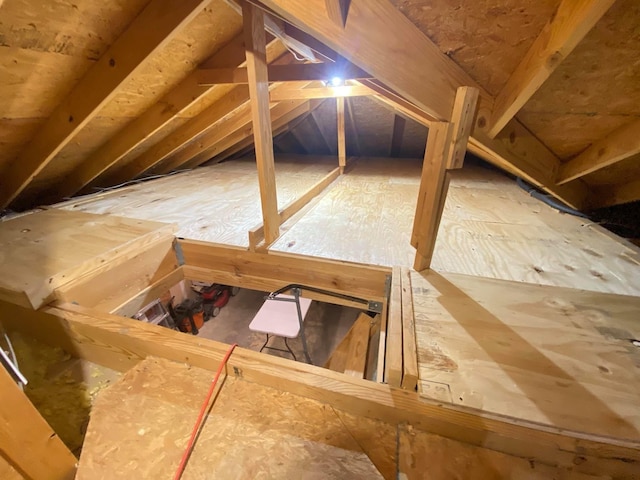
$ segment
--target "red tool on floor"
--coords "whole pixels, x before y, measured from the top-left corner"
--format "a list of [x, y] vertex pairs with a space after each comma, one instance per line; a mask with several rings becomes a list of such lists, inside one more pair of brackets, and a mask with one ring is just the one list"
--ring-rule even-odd
[[234, 287], [218, 284], [205, 285], [207, 284], [193, 284], [192, 289], [199, 294], [202, 300], [204, 316], [204, 321], [208, 321], [209, 319], [217, 316], [222, 308], [227, 305], [228, 302], [231, 297], [237, 295], [240, 289], [238, 287]]

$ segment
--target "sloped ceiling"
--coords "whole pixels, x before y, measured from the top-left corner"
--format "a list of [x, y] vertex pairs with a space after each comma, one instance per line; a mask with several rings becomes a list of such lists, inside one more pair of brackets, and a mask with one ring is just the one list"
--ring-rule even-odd
[[[243, 65], [242, 18], [223, 0], [172, 2], [160, 0], [123, 0], [119, 2], [7, 0], [0, 4], [0, 195], [13, 209], [22, 209], [90, 191], [91, 187], [113, 185], [151, 172], [159, 174], [240, 155], [251, 149], [252, 134], [246, 85], [201, 86], [196, 79], [197, 68], [235, 68]], [[545, 148], [562, 171], [562, 167], [640, 119], [640, 4], [634, 0], [617, 0], [581, 40], [517, 113], [516, 118], [538, 146], [528, 151], [516, 153], [526, 165], [544, 161], [534, 157]], [[475, 2], [447, 0], [353, 0], [345, 32], [361, 18], [358, 8], [385, 8], [388, 3], [416, 29], [411, 39], [434, 44], [452, 68], [458, 68], [483, 90], [484, 99], [498, 97], [523, 58], [563, 5], [560, 0], [521, 2], [514, 0], [482, 0]], [[347, 98], [347, 155], [420, 157], [424, 150], [427, 127], [374, 97]], [[335, 154], [336, 136], [335, 99], [312, 101], [288, 101], [273, 105], [275, 151], [315, 154]], [[640, 158], [636, 153], [570, 181], [564, 186], [585, 190], [591, 204], [611, 205], [640, 199]], [[85, 88], [85, 96], [73, 96], [102, 61], [115, 69], [130, 68], [130, 72], [100, 102], [90, 105], [91, 88]], [[303, 0], [272, 0], [263, 2], [307, 32], [314, 30], [293, 14]], [[289, 64], [297, 62], [279, 40], [269, 39], [268, 61]], [[144, 44], [151, 28], [166, 28], [166, 39], [155, 45]], [[343, 45], [354, 64], [367, 46], [365, 38], [356, 50]], [[408, 32], [389, 29], [376, 32], [376, 36], [400, 39]], [[107, 65], [96, 81], [96, 90], [103, 89], [111, 79]], [[83, 118], [62, 113], [80, 106], [91, 111]], [[144, 14], [154, 7], [165, 14], [145, 23]], [[425, 68], [417, 58], [414, 64], [396, 66], [420, 73]], [[385, 68], [394, 77], [393, 58], [386, 65], [358, 65], [363, 68]], [[32, 159], [34, 146], [45, 145], [51, 152]], [[321, 53], [326, 49], [319, 34], [311, 46]], [[180, 11], [185, 18], [171, 27], [168, 18]], [[636, 150], [640, 134], [624, 137]], [[140, 62], [127, 67], [127, 57], [140, 54]], [[512, 154], [506, 134], [504, 156]], [[393, 136], [402, 123], [402, 135]], [[283, 83], [275, 88], [296, 88]], [[316, 16], [325, 15], [319, 7]]]

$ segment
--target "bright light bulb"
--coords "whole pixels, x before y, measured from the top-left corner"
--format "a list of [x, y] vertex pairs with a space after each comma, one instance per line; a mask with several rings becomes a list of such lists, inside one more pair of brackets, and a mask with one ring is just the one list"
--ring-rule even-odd
[[329, 82], [331, 86], [335, 87], [342, 86], [344, 83], [344, 81], [341, 77], [335, 76], [331, 78], [330, 82]]

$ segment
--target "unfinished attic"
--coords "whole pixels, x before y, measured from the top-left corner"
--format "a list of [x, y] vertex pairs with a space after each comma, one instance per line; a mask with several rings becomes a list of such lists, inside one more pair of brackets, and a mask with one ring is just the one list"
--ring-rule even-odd
[[0, 479], [252, 479], [256, 478], [401, 479], [639, 479], [640, 473], [640, 3], [635, 0], [456, 1], [452, 0], [89, 0], [0, 0], [0, 374]]

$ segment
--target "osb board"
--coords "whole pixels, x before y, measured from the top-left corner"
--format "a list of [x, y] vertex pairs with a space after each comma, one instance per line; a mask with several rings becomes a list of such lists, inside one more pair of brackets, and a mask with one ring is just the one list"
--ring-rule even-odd
[[[623, 244], [601, 234], [580, 218], [561, 214], [531, 197], [517, 186], [514, 181], [496, 172], [480, 168], [467, 167], [453, 174], [437, 238], [432, 268], [439, 271], [531, 283], [631, 295], [640, 295], [640, 267], [631, 250]], [[388, 266], [413, 266], [415, 251], [409, 243], [419, 185], [420, 165], [418, 161], [390, 159], [359, 159], [353, 168], [340, 178], [332, 189], [300, 220], [273, 245], [272, 250]]]
[[640, 412], [636, 406], [640, 395], [640, 349], [629, 340], [640, 337], [640, 326], [637, 321], [640, 304], [639, 298], [509, 282], [433, 272], [412, 272], [413, 298], [420, 378], [419, 389], [424, 396], [493, 413], [573, 431], [631, 440], [640, 443]]
[[[15, 332], [11, 337], [21, 371], [30, 382], [25, 386], [25, 394], [64, 443], [77, 456], [80, 452], [89, 419], [91, 406], [97, 395], [120, 376], [120, 373], [88, 361], [72, 357], [59, 347], [52, 347]], [[0, 478], [6, 478], [0, 474]]]
[[52, 209], [33, 213], [0, 223], [0, 293], [3, 299], [24, 306], [38, 308], [51, 299], [56, 288], [91, 272], [106, 268], [115, 259], [135, 254], [156, 240], [172, 235], [174, 226], [162, 223]]
[[[260, 199], [255, 161], [243, 160], [224, 163], [128, 187], [124, 191], [116, 190], [109, 193], [97, 195], [94, 199], [83, 199], [65, 204], [64, 209], [76, 211], [115, 215], [178, 224], [177, 235], [184, 238], [248, 247], [248, 231], [262, 221]], [[335, 168], [335, 164], [324, 162], [319, 163], [287, 161], [276, 161], [276, 184], [278, 191], [278, 204], [281, 208], [291, 201], [301, 196], [328, 173]]]
[[409, 426], [399, 428], [399, 466], [398, 480], [492, 480], [515, 479], [540, 480], [556, 479], [561, 480], [604, 480], [613, 478], [607, 475], [596, 477], [546, 465], [532, 459], [519, 458], [448, 439], [414, 429]]
[[559, 0], [547, 0], [532, 2], [524, 2], [516, 0], [483, 0], [472, 2], [465, 2], [446, 0], [391, 0], [426, 36], [436, 43], [442, 52], [450, 57], [492, 95], [497, 95], [559, 4]]
[[[219, 386], [214, 400], [182, 478], [235, 478], [239, 479], [270, 478], [383, 478], [347, 426], [331, 406], [227, 376]], [[125, 478], [172, 478], [211, 380], [212, 372], [165, 360], [147, 358], [123, 376], [120, 381], [104, 391], [95, 402], [78, 468], [77, 479]], [[361, 432], [369, 425], [351, 421], [351, 427]]]
[[563, 158], [575, 155], [595, 141], [605, 136], [615, 128], [640, 116], [640, 64], [638, 60], [640, 37], [640, 4], [635, 0], [618, 0], [569, 56], [560, 65], [520, 112], [519, 117], [546, 145]]

